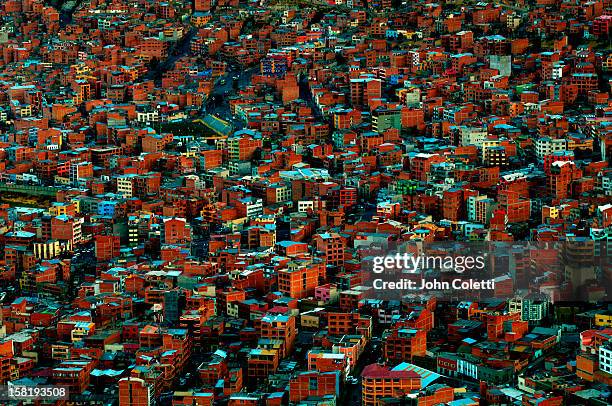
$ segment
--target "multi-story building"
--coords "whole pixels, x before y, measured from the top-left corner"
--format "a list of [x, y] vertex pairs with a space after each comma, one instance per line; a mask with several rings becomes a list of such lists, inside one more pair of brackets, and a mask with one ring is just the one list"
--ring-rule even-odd
[[521, 320], [536, 323], [542, 322], [546, 316], [547, 318], [549, 307], [549, 301], [543, 297], [538, 298], [538, 296], [528, 295], [524, 297], [518, 296], [509, 300], [508, 304], [509, 308], [509, 312], [514, 313], [518, 312], [521, 316]]
[[342, 237], [336, 233], [325, 233], [321, 234], [317, 234], [312, 238], [316, 246], [317, 251], [321, 254], [321, 258], [323, 258], [327, 265], [329, 265], [341, 267], [344, 263], [344, 242]]
[[241, 161], [250, 160], [257, 149], [262, 147], [262, 141], [260, 133], [250, 130], [241, 130], [243, 131], [238, 131], [231, 137], [227, 141], [227, 148], [230, 161]]
[[582, 172], [576, 165], [576, 164], [570, 161], [556, 161], [551, 164], [550, 172], [547, 177], [547, 189], [549, 194], [555, 198], [562, 199], [569, 197], [571, 195], [571, 191], [570, 187], [573, 181], [582, 177]]
[[314, 295], [315, 288], [319, 285], [319, 279], [325, 277], [325, 266], [322, 262], [306, 261], [292, 261], [287, 264], [287, 268], [278, 271], [278, 287], [280, 291], [295, 299], [300, 299]]
[[398, 362], [411, 361], [414, 356], [424, 356], [427, 348], [427, 334], [425, 330], [417, 329], [398, 328], [385, 331], [382, 336], [383, 344], [383, 355], [387, 361]]
[[603, 371], [608, 374], [612, 374], [612, 341], [609, 341], [603, 345], [599, 346], [599, 368]]
[[119, 256], [121, 244], [120, 243], [120, 237], [112, 235], [95, 235], [95, 249], [96, 259], [99, 261], [108, 261], [118, 256]]
[[382, 92], [382, 83], [380, 79], [377, 79], [371, 76], [367, 76], [350, 80], [350, 94], [351, 102], [354, 107], [367, 107], [373, 99], [381, 98]]
[[259, 381], [267, 378], [271, 374], [275, 373], [279, 365], [279, 351], [274, 349], [270, 350], [256, 348], [258, 349], [251, 349], [248, 356], [248, 378]]
[[153, 404], [153, 395], [150, 385], [142, 379], [133, 377], [119, 379], [119, 406], [149, 406]]
[[366, 406], [374, 406], [379, 404], [379, 399], [387, 397], [401, 397], [413, 391], [421, 388], [421, 376], [413, 371], [402, 369], [402, 363], [394, 368], [377, 364], [372, 364], [365, 367], [362, 373], [362, 404]]
[[93, 177], [93, 164], [90, 162], [73, 162], [70, 166], [70, 170], [69, 177], [70, 181], [73, 186], [79, 186], [79, 183], [81, 180]]
[[294, 316], [278, 315], [266, 315], [261, 320], [261, 338], [276, 339], [283, 341], [282, 342], [279, 355], [284, 358], [290, 354], [293, 350], [297, 334], [296, 325], [296, 319]]
[[392, 109], [379, 107], [372, 112], [372, 129], [380, 134], [390, 128], [401, 130], [401, 124], [402, 126], [401, 117], [401, 108]]
[[73, 246], [80, 243], [83, 237], [82, 230], [82, 226], [84, 223], [84, 218], [74, 217], [63, 215], [51, 217], [51, 238], [57, 240], [66, 240]]
[[567, 148], [567, 141], [561, 138], [557, 139], [552, 138], [548, 137], [540, 137], [535, 142], [536, 157], [543, 160], [545, 156], [553, 154], [559, 151], [565, 151]]
[[290, 402], [299, 402], [311, 397], [321, 397], [327, 395], [333, 395], [337, 397], [341, 394], [339, 392], [341, 376], [339, 371], [321, 372], [310, 371], [300, 373], [289, 381], [289, 398]]

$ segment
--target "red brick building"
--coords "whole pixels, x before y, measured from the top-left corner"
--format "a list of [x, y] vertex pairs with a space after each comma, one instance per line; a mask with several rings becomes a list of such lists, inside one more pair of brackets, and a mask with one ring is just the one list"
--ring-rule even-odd
[[310, 396], [320, 397], [326, 395], [332, 395], [339, 396], [340, 380], [340, 371], [328, 372], [309, 371], [300, 373], [289, 381], [289, 398], [290, 402], [299, 402]]
[[112, 235], [95, 235], [95, 249], [96, 259], [99, 261], [108, 261], [120, 255], [120, 237]]

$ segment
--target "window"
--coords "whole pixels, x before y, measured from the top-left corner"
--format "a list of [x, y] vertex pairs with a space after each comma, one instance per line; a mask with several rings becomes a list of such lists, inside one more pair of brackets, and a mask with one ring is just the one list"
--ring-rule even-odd
[[318, 384], [317, 379], [316, 377], [312, 377], [310, 378], [309, 379], [309, 390], [317, 390]]

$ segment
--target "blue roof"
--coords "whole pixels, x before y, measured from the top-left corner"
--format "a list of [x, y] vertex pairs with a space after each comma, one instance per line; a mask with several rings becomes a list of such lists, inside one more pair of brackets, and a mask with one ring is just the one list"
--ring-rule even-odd
[[303, 243], [292, 241], [286, 240], [282, 240], [284, 241], [277, 242], [277, 245], [287, 248], [285, 247], [288, 247], [296, 245], [301, 244]]
[[443, 375], [438, 374], [434, 372], [417, 366], [408, 362], [404, 362], [391, 369], [393, 371], [412, 371], [418, 374], [421, 378], [421, 388], [425, 388]]

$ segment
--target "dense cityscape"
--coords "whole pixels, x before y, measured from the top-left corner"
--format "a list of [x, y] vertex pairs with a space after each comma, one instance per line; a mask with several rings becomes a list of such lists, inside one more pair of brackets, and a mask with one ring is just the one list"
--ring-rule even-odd
[[283, 406], [364, 406], [612, 405], [612, 5], [610, 0], [423, 1], [376, 0], [0, 0], [0, 404], [147, 406]]

